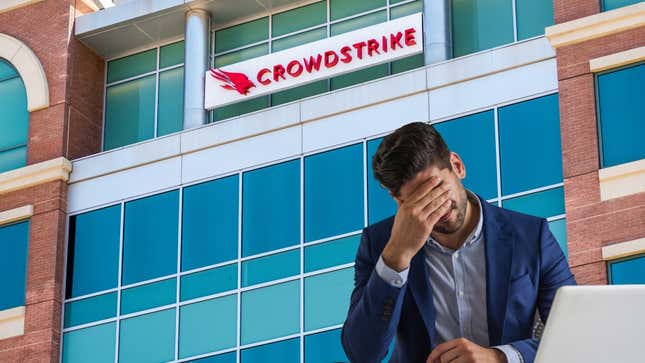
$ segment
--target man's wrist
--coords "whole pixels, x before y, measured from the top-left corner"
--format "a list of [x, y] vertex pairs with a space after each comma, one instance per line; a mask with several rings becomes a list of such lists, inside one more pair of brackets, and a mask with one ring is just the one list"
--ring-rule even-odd
[[495, 354], [497, 359], [497, 362], [504, 363], [508, 363], [507, 357], [505, 353], [501, 350], [497, 348], [491, 348]]
[[401, 272], [409, 267], [411, 258], [407, 258], [404, 253], [399, 252], [394, 246], [393, 242], [388, 242], [385, 247], [381, 255], [382, 259], [386, 265], [397, 272]]

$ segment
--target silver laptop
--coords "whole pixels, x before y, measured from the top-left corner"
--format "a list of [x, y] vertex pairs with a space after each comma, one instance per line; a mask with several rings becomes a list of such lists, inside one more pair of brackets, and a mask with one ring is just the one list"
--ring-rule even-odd
[[645, 285], [613, 285], [609, 286], [564, 286], [558, 290], [544, 330], [534, 363], [557, 363], [561, 362], [572, 363], [622, 363], [645, 362]]

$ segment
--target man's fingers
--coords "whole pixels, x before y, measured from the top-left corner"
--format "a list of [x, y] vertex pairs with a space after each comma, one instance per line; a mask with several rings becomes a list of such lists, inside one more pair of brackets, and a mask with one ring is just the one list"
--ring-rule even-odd
[[433, 212], [429, 214], [427, 218], [428, 222], [433, 225], [437, 223], [450, 209], [452, 205], [452, 201], [448, 199], [447, 199]]
[[427, 363], [432, 363], [439, 362], [438, 359], [442, 354], [454, 348], [459, 345], [460, 341], [459, 339], [455, 339], [443, 343], [437, 346], [431, 353], [428, 358]]
[[437, 177], [433, 176], [422, 183], [415, 189], [405, 201], [406, 203], [413, 204], [427, 194], [431, 190], [440, 184], [441, 180]]
[[445, 187], [440, 186], [440, 187], [434, 189], [419, 201], [419, 206], [422, 208], [421, 213], [425, 220], [432, 212], [441, 207], [441, 206], [449, 197], [449, 190]]
[[439, 357], [438, 357], [437, 361], [441, 363], [451, 363], [462, 356], [463, 350], [461, 346], [457, 346], [445, 352]]

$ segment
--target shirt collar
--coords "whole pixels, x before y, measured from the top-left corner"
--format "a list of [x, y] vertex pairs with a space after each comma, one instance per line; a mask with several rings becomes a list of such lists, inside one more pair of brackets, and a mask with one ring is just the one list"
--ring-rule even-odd
[[[466, 188], [466, 192], [469, 200], [475, 200], [479, 209], [479, 216], [478, 221], [475, 227], [471, 232], [466, 238], [460, 249], [463, 248], [468, 247], [480, 239], [482, 233], [483, 227], [483, 210], [481, 202], [478, 197], [474, 193], [467, 189]], [[431, 246], [439, 249], [444, 252], [453, 252], [453, 250], [445, 247], [440, 244], [429, 235], [427, 243]]]

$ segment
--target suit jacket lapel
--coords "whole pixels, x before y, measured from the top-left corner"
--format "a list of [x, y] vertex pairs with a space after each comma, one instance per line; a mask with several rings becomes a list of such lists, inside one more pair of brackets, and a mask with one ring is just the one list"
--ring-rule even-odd
[[500, 345], [503, 340], [503, 331], [507, 304], [509, 283], [514, 244], [513, 236], [498, 210], [494, 207], [488, 204], [485, 200], [481, 200], [484, 211], [484, 230], [486, 262], [487, 311], [489, 338], [489, 342], [491, 346]]
[[423, 249], [412, 258], [409, 276], [409, 286], [430, 338], [430, 346], [433, 350], [435, 339], [435, 313], [433, 301], [432, 288], [428, 276], [428, 268], [425, 262], [424, 253]]

